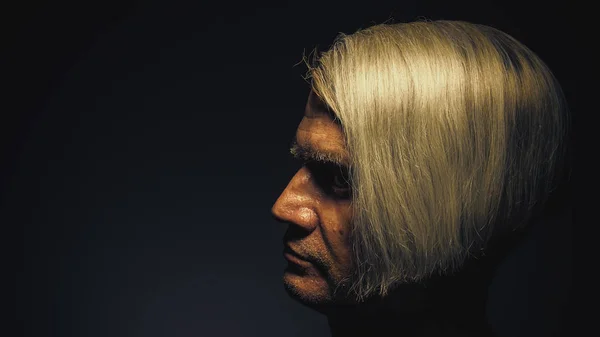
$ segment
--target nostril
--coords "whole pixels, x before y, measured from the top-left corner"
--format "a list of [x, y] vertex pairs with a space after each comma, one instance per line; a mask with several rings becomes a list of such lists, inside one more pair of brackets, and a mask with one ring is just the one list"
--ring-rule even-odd
[[293, 241], [297, 241], [305, 237], [309, 234], [310, 234], [310, 230], [291, 222], [287, 222], [288, 226], [288, 228], [285, 234], [284, 233], [283, 241], [286, 242]]

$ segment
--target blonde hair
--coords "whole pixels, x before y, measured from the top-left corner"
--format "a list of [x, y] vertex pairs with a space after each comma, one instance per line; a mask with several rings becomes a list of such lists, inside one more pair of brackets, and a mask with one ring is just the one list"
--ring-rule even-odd
[[478, 256], [492, 237], [506, 234], [527, 223], [534, 210], [542, 205], [552, 190], [564, 150], [567, 127], [567, 108], [560, 86], [546, 65], [529, 49], [510, 36], [492, 27], [457, 21], [380, 24], [347, 35], [340, 32], [329, 50], [322, 54], [309, 69], [313, 90], [335, 114], [342, 126], [351, 163], [349, 170], [353, 193], [353, 217], [351, 235], [354, 268], [349, 287], [359, 301], [375, 293], [384, 295], [396, 284], [423, 280], [434, 274], [442, 274], [458, 270], [469, 256]]

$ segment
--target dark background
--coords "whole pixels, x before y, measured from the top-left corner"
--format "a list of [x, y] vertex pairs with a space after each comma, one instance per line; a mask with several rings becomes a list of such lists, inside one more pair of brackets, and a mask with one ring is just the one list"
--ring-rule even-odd
[[[465, 20], [494, 26], [516, 37], [541, 56], [554, 72], [564, 88], [572, 110], [576, 114], [574, 80], [570, 70], [574, 47], [572, 21], [565, 6], [537, 1], [386, 1], [359, 2], [273, 1], [154, 1], [58, 1], [2, 8], [1, 80], [4, 85], [0, 115], [1, 174], [0, 204], [5, 270], [16, 270], [16, 288], [4, 298], [14, 298], [19, 336], [329, 336], [325, 318], [288, 298], [280, 282], [284, 264], [281, 240], [285, 228], [271, 219], [270, 208], [298, 167], [288, 158], [287, 147], [302, 116], [308, 91], [301, 56], [316, 47], [324, 51], [339, 31], [347, 33], [393, 18], [397, 23], [421, 18]], [[490, 290], [491, 300], [489, 314], [499, 336], [557, 336], [565, 330], [570, 288], [570, 229], [563, 221], [539, 229], [506, 260]]]

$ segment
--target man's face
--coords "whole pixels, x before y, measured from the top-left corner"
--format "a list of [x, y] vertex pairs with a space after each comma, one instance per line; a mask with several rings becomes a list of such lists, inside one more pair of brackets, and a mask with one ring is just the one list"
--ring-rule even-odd
[[[297, 157], [303, 159], [303, 165], [293, 177], [272, 208], [273, 215], [280, 221], [287, 223], [289, 227], [284, 237], [284, 256], [289, 261], [283, 277], [284, 284], [289, 294], [303, 303], [313, 307], [334, 302], [333, 292], [336, 286], [349, 275], [351, 264], [350, 249], [348, 239], [351, 211], [350, 206], [351, 192], [346, 180], [348, 159], [342, 129], [328, 113], [322, 101], [311, 90], [306, 107], [304, 116], [297, 129], [293, 149]], [[320, 158], [334, 158], [338, 165], [308, 159], [318, 153], [321, 154]]]

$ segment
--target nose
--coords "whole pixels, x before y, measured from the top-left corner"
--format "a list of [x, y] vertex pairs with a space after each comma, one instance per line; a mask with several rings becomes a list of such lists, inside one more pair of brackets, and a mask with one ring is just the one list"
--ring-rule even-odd
[[317, 227], [319, 220], [318, 213], [316, 207], [318, 203], [318, 194], [312, 181], [310, 171], [304, 166], [294, 175], [284, 190], [278, 198], [272, 207], [271, 212], [276, 221], [296, 225], [306, 231], [311, 232]]

